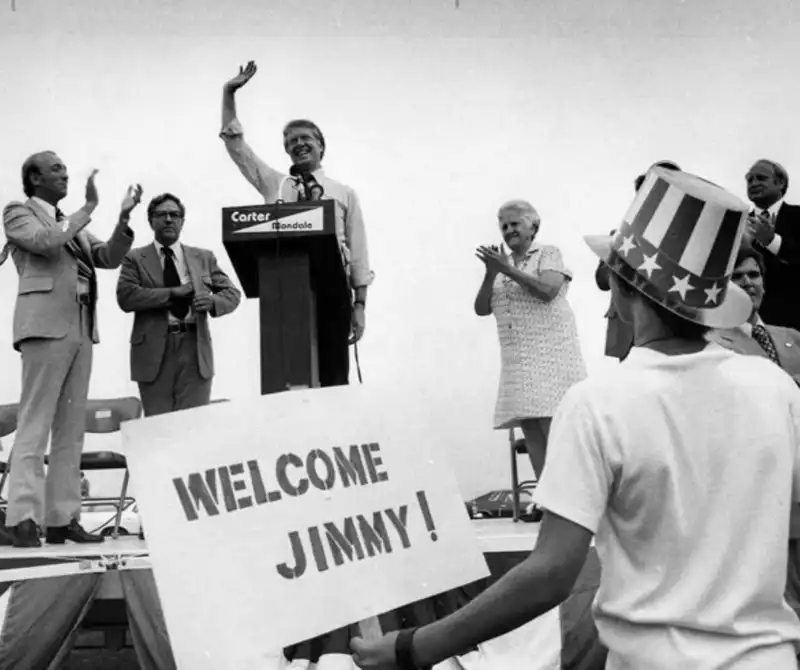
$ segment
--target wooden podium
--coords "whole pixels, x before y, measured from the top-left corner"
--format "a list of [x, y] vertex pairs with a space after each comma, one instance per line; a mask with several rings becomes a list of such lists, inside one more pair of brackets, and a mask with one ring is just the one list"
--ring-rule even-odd
[[350, 290], [347, 282], [335, 228], [335, 204], [333, 200], [324, 200], [222, 208], [223, 243], [247, 298], [258, 297], [260, 302], [260, 331], [261, 393], [266, 394], [300, 388], [319, 387], [317, 365], [317, 335], [319, 327], [325, 327], [317, 318], [317, 299], [350, 301]]

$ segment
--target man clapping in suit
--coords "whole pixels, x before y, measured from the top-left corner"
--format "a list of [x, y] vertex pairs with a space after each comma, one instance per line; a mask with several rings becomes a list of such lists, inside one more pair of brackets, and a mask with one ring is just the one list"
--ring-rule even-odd
[[212, 345], [208, 317], [219, 317], [234, 311], [240, 303], [241, 293], [219, 267], [212, 251], [183, 245], [179, 240], [185, 220], [185, 207], [177, 196], [166, 193], [153, 198], [148, 207], [147, 216], [154, 233], [154, 243], [133, 250], [124, 258], [117, 288], [117, 302], [124, 312], [135, 312], [130, 351], [131, 378], [138, 383], [145, 415], [150, 416], [209, 404], [214, 370]]
[[763, 256], [770, 289], [766, 294], [760, 310], [761, 316], [767, 323], [800, 330], [800, 294], [797, 289], [800, 278], [800, 207], [783, 202], [789, 183], [788, 173], [780, 164], [769, 160], [758, 160], [746, 174], [747, 193], [755, 208], [748, 219], [747, 234]]
[[[19, 276], [19, 289], [14, 313], [13, 341], [22, 358], [22, 383], [17, 429], [10, 466], [7, 524], [14, 547], [40, 547], [39, 526], [46, 523], [46, 542], [60, 544], [68, 540], [82, 543], [103, 541], [102, 536], [86, 532], [79, 523], [81, 500], [79, 465], [84, 441], [85, 417], [92, 362], [92, 346], [98, 342], [96, 268], [116, 269], [134, 240], [128, 224], [130, 214], [141, 199], [141, 186], [131, 187], [123, 201], [115, 229], [106, 243], [85, 230], [98, 203], [94, 170], [87, 181], [85, 205], [68, 217], [57, 206], [68, 193], [68, 171], [60, 157], [50, 151], [32, 155], [22, 166], [22, 183], [27, 202], [11, 202], [3, 211], [3, 221], [9, 249]], [[44, 474], [44, 457], [52, 430], [49, 470]]]

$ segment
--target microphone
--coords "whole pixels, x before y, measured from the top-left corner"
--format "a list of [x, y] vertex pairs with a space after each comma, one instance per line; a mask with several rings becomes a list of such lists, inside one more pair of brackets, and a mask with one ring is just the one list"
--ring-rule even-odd
[[318, 200], [322, 198], [324, 194], [324, 189], [306, 165], [291, 165], [289, 174], [296, 178], [296, 183], [298, 184], [299, 196], [299, 200]]

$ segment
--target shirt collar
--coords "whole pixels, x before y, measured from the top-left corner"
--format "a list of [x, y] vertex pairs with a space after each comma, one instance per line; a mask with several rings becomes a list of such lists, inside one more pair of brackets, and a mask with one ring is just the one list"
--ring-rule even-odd
[[751, 337], [754, 325], [764, 326], [766, 325], [761, 318], [760, 315], [756, 315], [756, 320], [754, 324], [749, 321], [743, 324], [739, 328], [749, 337]]
[[32, 196], [31, 200], [35, 201], [51, 218], [56, 219], [56, 214], [57, 208], [53, 205], [36, 196]]
[[[180, 241], [177, 241], [168, 247], [174, 252], [176, 257], [180, 257], [182, 254], [182, 247]], [[166, 246], [154, 239], [153, 243], [160, 258], [162, 254], [162, 250]]]
[[754, 211], [758, 213], [765, 211], [769, 213], [772, 218], [776, 217], [785, 199], [781, 198], [765, 210], [760, 209], [762, 208], [755, 207]]

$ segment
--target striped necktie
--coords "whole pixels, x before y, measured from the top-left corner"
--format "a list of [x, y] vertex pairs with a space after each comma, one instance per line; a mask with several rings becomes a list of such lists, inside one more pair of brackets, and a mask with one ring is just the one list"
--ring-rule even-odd
[[[90, 260], [86, 255], [74, 236], [65, 245], [68, 251], [75, 257], [77, 262], [79, 275], [87, 279], [91, 279], [94, 273], [93, 267]], [[56, 208], [56, 215], [55, 219], [57, 223], [61, 223], [66, 217], [60, 209]]]

